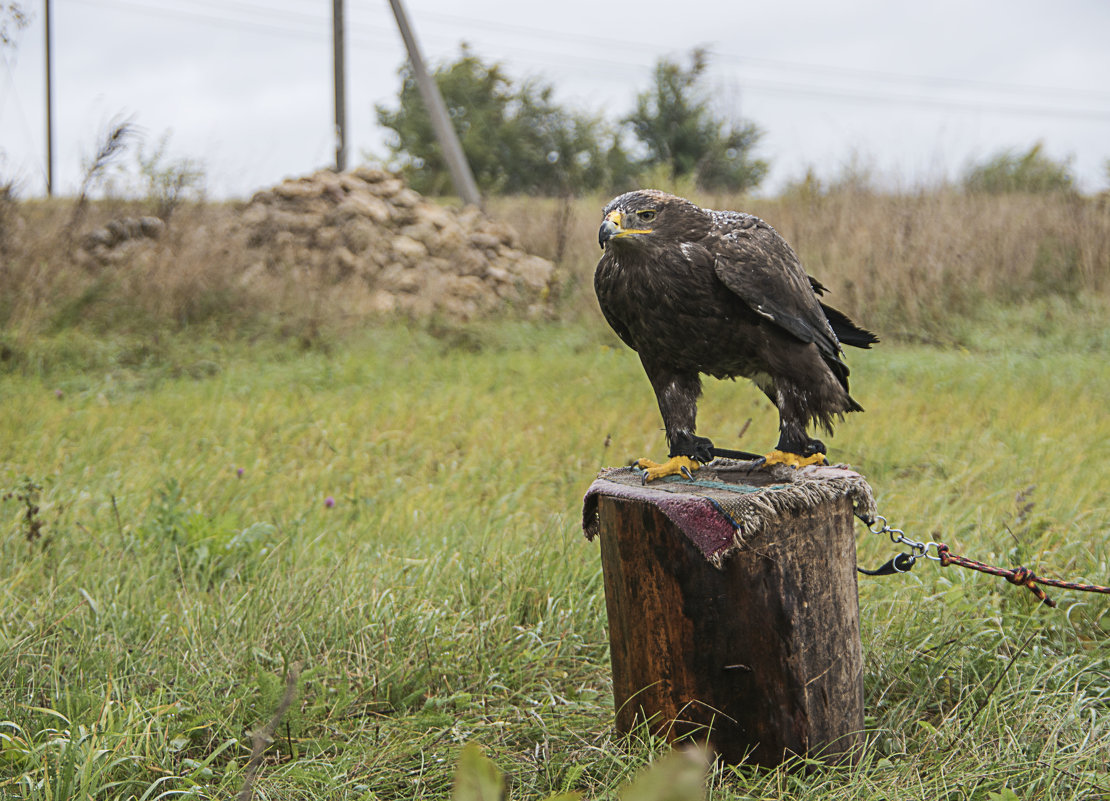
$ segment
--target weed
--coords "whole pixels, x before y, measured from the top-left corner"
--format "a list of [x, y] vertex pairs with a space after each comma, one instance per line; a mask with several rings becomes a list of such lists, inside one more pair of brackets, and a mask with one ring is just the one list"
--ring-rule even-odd
[[159, 551], [167, 562], [173, 565], [181, 578], [195, 580], [208, 587], [235, 578], [246, 579], [256, 571], [259, 564], [274, 548], [277, 528], [269, 522], [256, 522], [240, 528], [232, 515], [208, 515], [197, 509], [188, 507], [183, 497], [183, 490], [177, 479], [169, 478], [156, 491], [156, 495], [148, 510], [145, 522], [137, 530], [134, 544]]
[[41, 516], [39, 504], [43, 487], [29, 477], [25, 477], [17, 487], [6, 492], [0, 497], [1, 501], [15, 500], [23, 505], [22, 527], [24, 538], [30, 547], [42, 538], [45, 522]]
[[95, 152], [92, 157], [86, 160], [84, 173], [76, 201], [73, 207], [66, 228], [67, 240], [71, 240], [84, 218], [89, 201], [89, 194], [102, 179], [109, 165], [121, 156], [130, 142], [137, 134], [133, 121], [116, 118], [111, 121], [103, 134]]
[[154, 214], [167, 223], [176, 209], [188, 199], [200, 201], [204, 193], [205, 173], [199, 164], [188, 158], [172, 160], [167, 156], [170, 135], [167, 131], [159, 140], [151, 152], [147, 152], [141, 144], [136, 157], [141, 175], [146, 181], [145, 196], [154, 206]]

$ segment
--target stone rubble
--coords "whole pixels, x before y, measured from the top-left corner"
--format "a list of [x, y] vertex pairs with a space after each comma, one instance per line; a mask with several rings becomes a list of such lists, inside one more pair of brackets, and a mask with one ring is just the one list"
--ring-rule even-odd
[[451, 209], [429, 202], [390, 172], [365, 166], [343, 173], [323, 171], [285, 182], [255, 195], [236, 220], [248, 255], [248, 265], [241, 280], [248, 283], [263, 276], [322, 281], [333, 284], [352, 283], [367, 292], [365, 311], [426, 316], [436, 314], [466, 320], [513, 308], [538, 317], [547, 311], [557, 279], [555, 264], [524, 251], [513, 228], [486, 217], [478, 208]]
[[160, 218], [151, 216], [127, 217], [108, 221], [104, 226], [94, 229], [86, 235], [82, 247], [91, 253], [103, 255], [127, 241], [141, 239], [158, 239], [165, 230], [165, 224]]

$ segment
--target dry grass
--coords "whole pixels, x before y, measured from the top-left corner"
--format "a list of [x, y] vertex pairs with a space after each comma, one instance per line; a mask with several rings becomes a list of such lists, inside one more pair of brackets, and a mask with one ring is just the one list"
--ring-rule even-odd
[[[774, 226], [795, 248], [808, 271], [830, 287], [832, 303], [882, 331], [887, 338], [946, 340], [944, 332], [953, 319], [973, 315], [984, 302], [1016, 303], [1052, 295], [1106, 295], [1110, 290], [1110, 204], [1067, 195], [971, 195], [948, 189], [896, 196], [849, 190], [820, 195], [798, 192], [779, 198], [759, 199], [731, 196], [690, 196], [707, 207], [743, 210], [758, 215]], [[596, 232], [607, 197], [577, 200], [568, 223], [572, 230], [563, 263], [569, 275], [569, 308], [592, 308], [592, 272], [597, 260]], [[559, 211], [559, 201], [504, 197], [491, 202], [491, 211], [519, 228], [526, 245], [547, 258], [554, 258], [558, 231], [550, 228]]]
[[5, 216], [10, 224], [0, 230], [6, 256], [0, 266], [0, 350], [18, 361], [37, 341], [75, 329], [96, 338], [111, 334], [154, 339], [188, 329], [202, 328], [212, 333], [249, 338], [274, 335], [313, 344], [321, 331], [344, 320], [343, 289], [324, 280], [313, 283], [262, 275], [248, 282], [242, 279], [252, 257], [231, 232], [238, 214], [237, 205], [217, 204], [181, 206], [159, 240], [119, 245], [108, 262], [92, 258], [80, 248], [87, 233], [113, 220], [149, 213], [140, 203], [106, 202], [90, 205], [79, 231], [68, 229], [71, 201], [20, 203]]
[[837, 298], [846, 308], [876, 316], [895, 334], [944, 323], [954, 315], [972, 315], [985, 300], [1016, 303], [1052, 295], [1105, 294], [1110, 288], [1110, 209], [1082, 198], [1059, 195], [971, 195], [947, 191], [903, 196], [846, 194], [812, 199], [787, 198], [759, 203], [754, 211], [774, 223], [795, 246], [808, 269], [836, 291]]
[[[797, 250], [808, 270], [830, 288], [832, 303], [881, 332], [884, 337], [953, 343], [952, 322], [975, 315], [985, 303], [1017, 304], [1048, 296], [1104, 298], [1110, 290], [1110, 204], [1069, 195], [971, 195], [951, 190], [892, 195], [847, 189], [821, 194], [798, 191], [776, 199], [694, 195], [702, 205], [751, 211], [774, 225]], [[20, 202], [0, 196], [0, 336], [9, 352], [40, 336], [76, 328], [97, 336], [109, 331], [147, 336], [203, 325], [225, 334], [255, 336], [261, 332], [297, 337], [312, 344], [324, 333], [340, 334], [365, 324], [354, 293], [327, 275], [293, 284], [284, 277], [244, 283], [241, 278], [250, 258], [229, 234], [238, 211], [235, 205], [206, 204], [181, 207], [163, 237], [152, 246], [124, 248], [109, 264], [79, 254], [83, 235], [108, 220], [143, 213], [143, 205], [111, 201], [89, 205], [80, 232], [67, 229], [74, 201]], [[596, 231], [605, 197], [571, 199], [497, 198], [489, 200], [489, 212], [517, 228], [526, 249], [559, 262], [563, 279], [558, 313], [573, 321], [602, 325], [592, 294], [592, 272], [597, 259]]]

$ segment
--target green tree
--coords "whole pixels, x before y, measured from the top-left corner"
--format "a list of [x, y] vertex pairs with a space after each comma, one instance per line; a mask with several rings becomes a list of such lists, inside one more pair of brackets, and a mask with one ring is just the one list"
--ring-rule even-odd
[[1040, 193], [1072, 191], [1075, 183], [1068, 161], [1055, 161], [1043, 153], [1043, 143], [1037, 142], [1027, 152], [1005, 151], [978, 165], [973, 166], [967, 170], [963, 179], [963, 187], [969, 191], [996, 194], [1016, 192]]
[[707, 189], [740, 191], [757, 186], [766, 174], [768, 166], [765, 161], [752, 158], [752, 153], [762, 134], [753, 123], [733, 121], [720, 117], [713, 109], [710, 95], [703, 86], [709, 57], [701, 48], [693, 50], [688, 68], [663, 58], [657, 62], [652, 87], [638, 95], [635, 110], [626, 120], [647, 151], [646, 165], [667, 165], [672, 180], [692, 175], [698, 185]]
[[[610, 186], [612, 176], [618, 174], [629, 161], [602, 120], [562, 108], [554, 100], [552, 86], [536, 80], [515, 83], [498, 64], [486, 64], [464, 46], [458, 60], [437, 68], [433, 74], [480, 189], [484, 192], [558, 194]], [[393, 133], [389, 146], [392, 165], [402, 171], [415, 189], [428, 194], [442, 194], [451, 190], [450, 176], [409, 64], [400, 69], [401, 87], [397, 109], [376, 105], [377, 121]]]

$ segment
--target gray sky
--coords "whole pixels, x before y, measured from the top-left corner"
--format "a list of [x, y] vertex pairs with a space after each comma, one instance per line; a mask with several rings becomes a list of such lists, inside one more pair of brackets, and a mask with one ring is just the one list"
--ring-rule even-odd
[[[1104, 0], [931, 0], [928, 4], [877, 0], [746, 2], [678, 0], [524, 2], [408, 0], [409, 13], [426, 57], [433, 64], [457, 57], [461, 40], [486, 60], [502, 62], [512, 77], [538, 77], [554, 85], [560, 103], [617, 118], [631, 110], [636, 93], [649, 86], [656, 58], [684, 59], [691, 48], [704, 44], [713, 55], [709, 80], [724, 109], [756, 122], [765, 132], [759, 152], [773, 167], [762, 191], [772, 193], [812, 165], [820, 177], [834, 176], [852, 159], [873, 167], [889, 184], [908, 188], [958, 176], [969, 162], [1042, 140], [1052, 158], [1069, 158], [1085, 192], [1106, 189], [1110, 141], [1110, 4]], [[205, 169], [210, 197], [244, 197], [261, 188], [334, 162], [330, 3], [325, 0], [54, 0], [55, 182], [57, 193], [74, 193], [97, 138], [115, 116], [132, 117], [151, 145], [168, 132], [170, 157], [196, 159]], [[23, 0], [34, 19], [0, 61], [0, 179], [16, 179], [22, 197], [44, 193], [43, 16], [40, 0]], [[347, 0], [349, 137], [352, 164], [365, 152], [384, 154], [383, 135], [374, 120], [373, 105], [395, 101], [403, 49], [387, 0]]]

